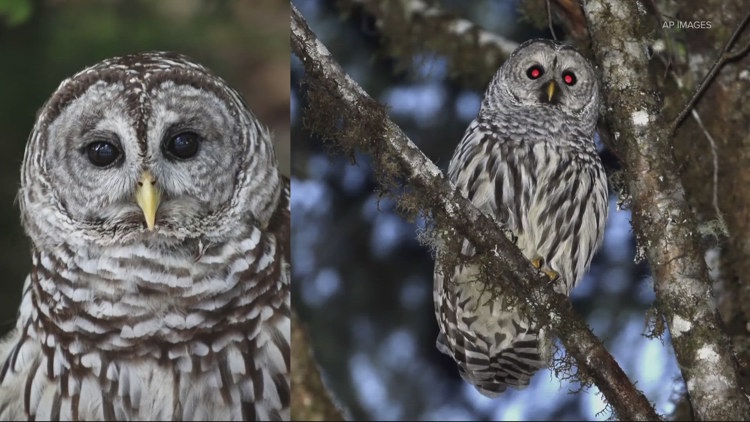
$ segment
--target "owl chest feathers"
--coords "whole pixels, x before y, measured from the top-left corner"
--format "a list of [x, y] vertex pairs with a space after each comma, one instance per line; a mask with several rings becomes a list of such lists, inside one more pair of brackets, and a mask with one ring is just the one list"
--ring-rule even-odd
[[22, 385], [24, 408], [39, 418], [130, 419], [255, 419], [272, 419], [288, 404], [289, 341], [288, 286], [283, 255], [274, 237], [254, 227], [243, 239], [220, 245], [208, 245], [196, 241], [183, 251], [150, 248], [143, 244], [121, 246], [99, 251], [75, 251], [63, 246], [52, 252], [36, 252], [33, 256], [34, 270], [27, 280], [15, 344], [11, 344], [0, 375], [0, 391]]
[[188, 242], [181, 248], [161, 248], [139, 243], [108, 247], [101, 250], [75, 250], [64, 245], [50, 252], [36, 252], [33, 256], [32, 289], [37, 299], [35, 304], [41, 315], [64, 333], [102, 334], [119, 328], [120, 339], [157, 339], [163, 336], [174, 336], [175, 332], [215, 328], [219, 324], [231, 324], [256, 317], [253, 313], [264, 307], [251, 305], [261, 298], [270, 300], [274, 292], [282, 289], [276, 239], [252, 227], [249, 233], [241, 239], [220, 245], [206, 246], [202, 241]]
[[457, 188], [481, 210], [492, 216], [515, 236], [517, 245], [527, 258], [542, 257], [546, 264], [561, 275], [560, 291], [567, 293], [582, 276], [589, 265], [595, 251], [602, 239], [607, 206], [607, 187], [606, 176], [591, 139], [575, 131], [565, 133], [569, 128], [552, 126], [544, 130], [524, 129], [518, 125], [509, 133], [500, 129], [497, 123], [478, 119], [470, 125], [451, 163], [450, 175]]

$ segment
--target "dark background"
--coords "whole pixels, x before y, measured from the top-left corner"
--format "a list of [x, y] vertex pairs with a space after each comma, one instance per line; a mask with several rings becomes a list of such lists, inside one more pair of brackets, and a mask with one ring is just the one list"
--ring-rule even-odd
[[24, 148], [38, 109], [64, 79], [104, 58], [134, 52], [154, 50], [171, 50], [187, 54], [211, 69], [244, 95], [252, 111], [273, 131], [278, 161], [283, 173], [289, 174], [289, 4], [281, 0], [224, 1], [178, 0], [149, 1], [145, 0], [111, 0], [107, 1], [51, 0], [45, 1], [1, 0], [0, 12], [0, 335], [10, 329], [15, 323], [21, 288], [30, 266], [29, 245], [20, 225], [18, 204], [15, 200]]
[[[305, 105], [304, 70], [295, 56], [292, 60], [292, 167], [293, 305], [312, 336], [313, 348], [328, 387], [350, 415], [356, 420], [421, 419], [515, 420], [522, 419], [607, 419], [610, 415], [595, 387], [572, 395], [582, 386], [557, 379], [548, 369], [535, 376], [529, 389], [508, 392], [493, 400], [485, 398], [460, 379], [454, 362], [434, 348], [437, 331], [432, 302], [433, 262], [428, 250], [415, 240], [423, 221], [406, 222], [394, 207], [392, 199], [378, 197], [368, 157], [358, 155], [353, 165], [343, 155], [330, 156], [331, 146], [311, 136], [302, 124], [302, 109]], [[307, 0], [294, 2], [311, 27], [348, 74], [375, 99], [389, 106], [389, 116], [445, 172], [453, 150], [476, 113], [488, 80], [468, 80], [450, 72], [445, 56], [417, 53], [405, 69], [385, 52], [386, 41], [370, 15], [360, 8], [338, 8], [336, 2]], [[571, 294], [575, 310], [582, 314], [628, 374], [662, 414], [671, 412], [673, 395], [683, 387], [667, 335], [651, 340], [645, 337], [650, 324], [646, 316], [655, 296], [646, 263], [636, 263], [629, 210], [617, 211], [616, 197], [612, 195], [604, 244], [589, 273]], [[535, 28], [518, 13], [519, 3], [513, 0], [432, 2], [491, 31], [520, 42], [533, 37], [549, 38], [548, 31]], [[601, 154], [610, 171], [618, 164], [607, 150]]]

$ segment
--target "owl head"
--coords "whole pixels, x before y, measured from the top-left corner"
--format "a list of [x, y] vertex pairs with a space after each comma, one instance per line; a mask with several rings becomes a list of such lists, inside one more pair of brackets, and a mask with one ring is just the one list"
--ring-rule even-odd
[[104, 246], [115, 243], [140, 241], [169, 245], [194, 237], [219, 242], [251, 225], [263, 226], [271, 216], [280, 181], [270, 135], [248, 109], [238, 93], [207, 69], [180, 54], [152, 52], [122, 56], [105, 60], [63, 81], [41, 109], [25, 150], [19, 196], [23, 225], [36, 248], [62, 244]]
[[506, 106], [536, 108], [552, 108], [584, 120], [596, 120], [599, 104], [599, 89], [596, 74], [590, 62], [572, 47], [551, 40], [541, 39], [532, 39], [521, 44], [509, 57], [498, 71], [489, 86], [482, 108], [490, 110], [494, 107]]

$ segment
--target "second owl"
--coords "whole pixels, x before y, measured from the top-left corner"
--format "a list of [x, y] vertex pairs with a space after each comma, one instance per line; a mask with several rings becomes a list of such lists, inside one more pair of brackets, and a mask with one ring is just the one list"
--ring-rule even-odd
[[[599, 107], [599, 89], [595, 73], [589, 62], [571, 47], [547, 40], [530, 40], [518, 47], [501, 67], [487, 89], [477, 117], [468, 127], [450, 162], [449, 177], [463, 195], [482, 211], [491, 215], [512, 234], [523, 254], [552, 279], [556, 290], [567, 295], [587, 270], [602, 240], [607, 213], [607, 178], [593, 142]], [[503, 297], [494, 297], [475, 280], [479, 268], [470, 264], [455, 268], [452, 274], [444, 275], [436, 263], [434, 293], [435, 312], [440, 330], [436, 347], [457, 361], [461, 376], [486, 396], [495, 396], [506, 390], [507, 386], [521, 388], [527, 385], [532, 375], [549, 361], [549, 349], [543, 333]], [[462, 255], [471, 256], [474, 252], [471, 244], [464, 240]]]

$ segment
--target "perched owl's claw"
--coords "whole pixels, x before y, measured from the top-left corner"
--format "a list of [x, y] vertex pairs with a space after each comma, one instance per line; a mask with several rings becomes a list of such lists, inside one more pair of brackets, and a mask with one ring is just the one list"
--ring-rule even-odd
[[552, 282], [556, 281], [560, 275], [555, 271], [545, 265], [544, 261], [545, 261], [543, 257], [537, 255], [533, 258], [531, 260], [532, 265], [536, 268], [543, 272]]
[[510, 230], [505, 227], [501, 227], [501, 229], [506, 238], [507, 238], [515, 245], [517, 245], [518, 237]]

